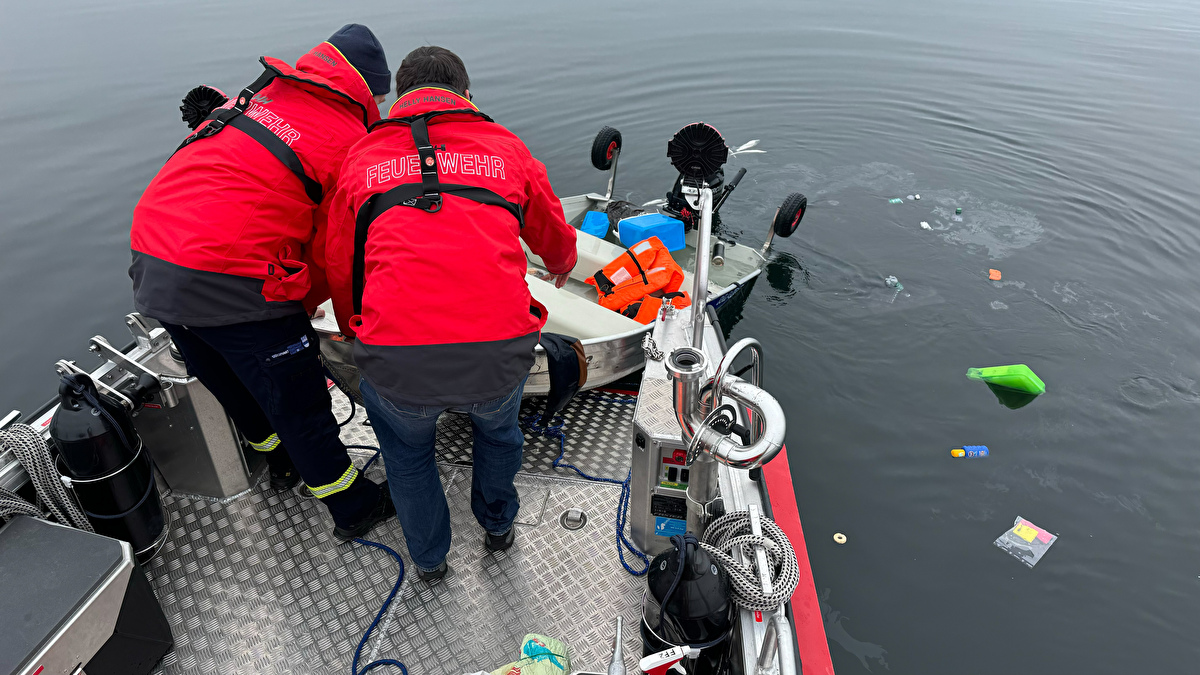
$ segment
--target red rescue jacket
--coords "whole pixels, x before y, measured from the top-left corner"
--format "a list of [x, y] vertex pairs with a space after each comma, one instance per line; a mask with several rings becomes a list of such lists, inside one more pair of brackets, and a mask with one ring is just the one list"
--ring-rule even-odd
[[[525, 279], [527, 263], [520, 239], [556, 274], [569, 272], [576, 263], [575, 230], [566, 223], [543, 166], [514, 134], [481, 113], [466, 98], [446, 88], [430, 86], [403, 93], [389, 115], [349, 151], [330, 210], [327, 253], [329, 282], [341, 331], [357, 337], [353, 355], [362, 375], [387, 399], [407, 405], [458, 405], [483, 402], [507, 393], [528, 373], [547, 312], [532, 299]], [[380, 211], [365, 231], [362, 261], [361, 311], [355, 311], [355, 220], [386, 198], [408, 190], [423, 191], [422, 166], [427, 164], [441, 184], [466, 190], [440, 192], [440, 206], [426, 205], [421, 198]], [[480, 187], [501, 205], [482, 203], [465, 195]], [[420, 151], [414, 141], [414, 130], [424, 126], [431, 145]], [[431, 113], [424, 125], [406, 120]]]
[[[312, 309], [329, 297], [325, 271], [324, 233], [329, 202], [348, 148], [366, 134], [366, 128], [380, 116], [367, 83], [332, 44], [325, 42], [301, 57], [294, 68], [279, 60], [263, 56], [261, 63], [278, 76], [254, 95], [243, 114], [288, 145], [300, 161], [304, 174], [321, 186], [324, 196], [317, 205], [295, 173], [258, 141], [239, 128], [229, 128], [181, 147], [165, 164], [143, 194], [134, 211], [131, 233], [132, 265], [130, 269], [137, 311], [156, 319], [184, 325], [212, 326], [275, 318]], [[213, 124], [206, 120], [197, 131]]]

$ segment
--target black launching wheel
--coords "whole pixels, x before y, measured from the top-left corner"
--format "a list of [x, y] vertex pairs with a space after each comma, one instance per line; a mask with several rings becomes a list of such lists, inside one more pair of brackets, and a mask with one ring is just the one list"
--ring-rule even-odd
[[805, 213], [807, 206], [807, 199], [802, 193], [790, 193], [785, 199], [776, 214], [772, 226], [775, 234], [783, 238], [790, 237], [797, 228]]
[[695, 181], [704, 180], [713, 175], [728, 160], [728, 148], [721, 134], [713, 126], [700, 122], [687, 125], [675, 134], [667, 145], [667, 154], [671, 163], [683, 177]]
[[606, 171], [611, 168], [614, 157], [621, 147], [622, 139], [620, 132], [616, 129], [605, 125], [598, 133], [594, 140], [591, 152], [591, 162], [596, 169]]

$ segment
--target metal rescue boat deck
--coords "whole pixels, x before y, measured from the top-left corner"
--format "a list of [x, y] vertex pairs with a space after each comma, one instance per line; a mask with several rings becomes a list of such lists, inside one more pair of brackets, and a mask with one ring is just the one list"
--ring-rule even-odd
[[[494, 669], [518, 658], [522, 635], [540, 632], [570, 644], [573, 671], [605, 672], [610, 657], [614, 616], [623, 616], [626, 668], [635, 673], [642, 648], [638, 630], [645, 579], [627, 574], [616, 557], [614, 529], [620, 486], [587, 481], [552, 465], [559, 452], [558, 440], [527, 434], [523, 467], [516, 480], [522, 501], [515, 546], [505, 553], [489, 554], [469, 508], [471, 440], [469, 419], [445, 414], [439, 422], [437, 456], [452, 515], [453, 541], [448, 561], [454, 573], [440, 584], [424, 584], [407, 571], [402, 588], [362, 652], [363, 662], [386, 657], [404, 661], [412, 672], [452, 675]], [[163, 675], [225, 673], [330, 673], [347, 671], [357, 645], [396, 581], [397, 565], [385, 552], [332, 538], [332, 520], [302, 486], [282, 494], [271, 491], [264, 480], [245, 494], [224, 501], [170, 493], [163, 500], [173, 519], [169, 540], [145, 569], [175, 634], [175, 646], [155, 672]], [[563, 412], [567, 459], [592, 475], [622, 479], [628, 471], [634, 397], [604, 392], [583, 393]], [[804, 673], [832, 672], [798, 518], [788, 532], [800, 559], [801, 584], [794, 598], [796, 631]], [[782, 493], [774, 502], [781, 525], [790, 525], [780, 512], [795, 509], [785, 465], [781, 461], [765, 467]], [[396, 549], [411, 569], [397, 520], [377, 526], [367, 537]], [[347, 444], [376, 444], [361, 407], [341, 432]], [[559, 524], [559, 516], [569, 508], [582, 508], [589, 517], [583, 528], [571, 532]], [[347, 398], [333, 389], [335, 415], [344, 420], [351, 409]], [[376, 481], [384, 479], [380, 459], [367, 472]], [[361, 467], [373, 452], [352, 451]], [[526, 402], [522, 416], [535, 414], [534, 402]]]
[[[471, 431], [468, 418], [446, 414], [439, 423], [437, 458], [451, 510], [453, 541], [448, 561], [454, 573], [442, 582], [430, 585], [415, 579], [396, 519], [376, 527], [367, 537], [401, 552], [407, 567], [404, 585], [362, 653], [367, 660], [386, 657], [402, 660], [416, 673], [459, 674], [497, 668], [518, 658], [522, 635], [532, 632], [563, 638], [570, 645], [576, 670], [604, 670], [611, 653], [613, 617], [621, 613], [628, 627], [638, 625], [643, 580], [625, 573], [614, 555], [614, 522], [620, 487], [573, 478], [550, 466], [558, 453], [557, 441], [527, 435], [524, 465], [516, 481], [522, 500], [515, 547], [501, 554], [488, 553], [469, 507]], [[332, 519], [301, 487], [278, 494], [261, 481], [246, 495], [223, 501], [171, 494], [163, 501], [175, 517], [170, 538], [146, 570], [175, 633], [177, 643], [156, 672], [166, 674], [253, 673], [330, 673], [347, 671], [357, 645], [396, 581], [397, 565], [385, 552], [332, 538]], [[586, 394], [566, 411], [567, 451], [584, 470], [600, 476], [625, 478], [631, 397]], [[361, 407], [341, 435], [348, 444], [376, 444]], [[571, 532], [558, 524], [559, 514], [571, 507], [584, 509], [590, 516], [584, 528]], [[634, 670], [641, 647], [637, 631], [626, 630], [627, 667]], [[343, 420], [349, 412], [348, 400], [335, 389], [335, 413]], [[620, 449], [615, 452], [571, 453], [580, 446]], [[381, 459], [367, 471], [372, 480], [383, 481]], [[360, 467], [374, 453], [352, 450]]]
[[[412, 672], [457, 675], [495, 670], [520, 659], [525, 634], [542, 634], [568, 644], [571, 674], [607, 672], [617, 617], [622, 617], [625, 668], [635, 674], [644, 648], [640, 628], [647, 580], [628, 573], [618, 557], [616, 522], [624, 493], [628, 536], [651, 555], [674, 549], [686, 531], [703, 537], [727, 574], [728, 626], [712, 667], [737, 675], [830, 674], [832, 669], [784, 447], [787, 415], [762, 387], [763, 353], [758, 341], [744, 338], [727, 349], [710, 298], [741, 293], [761, 268], [728, 287], [710, 288], [708, 255], [694, 255], [690, 308], [666, 304], [638, 347], [625, 345], [643, 371], [637, 396], [598, 389], [581, 393], [561, 413], [561, 437], [527, 432], [522, 468], [514, 481], [521, 496], [515, 544], [506, 552], [489, 553], [470, 508], [472, 432], [468, 417], [446, 413], [438, 422], [436, 458], [452, 516], [451, 575], [431, 585], [415, 579], [398, 520], [380, 524], [364, 538], [395, 550], [407, 569], [394, 601], [381, 611], [397, 580], [397, 560], [378, 548], [334, 539], [332, 519], [305, 487], [277, 493], [264, 481], [261, 457], [254, 456], [215, 399], [184, 367], [165, 332], [134, 313], [125, 318], [135, 342], [122, 351], [98, 335], [89, 344], [104, 364], [89, 374], [70, 361], [57, 362], [60, 375], [81, 375], [125, 406], [157, 467], [167, 525], [143, 554], [144, 568], [176, 640], [153, 672], [157, 674], [354, 672], [379, 658], [403, 662]], [[687, 177], [687, 203], [699, 213], [694, 250], [710, 252], [715, 193], [701, 175]], [[363, 411], [336, 389], [332, 399], [344, 442], [352, 447], [377, 445]], [[795, 193], [776, 214], [771, 231], [789, 235], [803, 215], [804, 197]], [[376, 482], [384, 481], [384, 462], [372, 450], [351, 449], [354, 460]], [[0, 463], [0, 479], [19, 488], [23, 474]], [[521, 417], [536, 419], [541, 399], [524, 402]], [[50, 405], [32, 426], [43, 435], [54, 411]], [[357, 372], [332, 370], [351, 393]], [[750, 367], [734, 372], [732, 364], [743, 352], [752, 356]], [[707, 125], [688, 125], [694, 133], [716, 135]], [[610, 364], [607, 382], [626, 370]], [[627, 563], [641, 569], [643, 561], [626, 552]], [[560, 453], [577, 471], [555, 464]], [[675, 168], [696, 169], [682, 156]], [[783, 528], [767, 530], [766, 515]], [[651, 577], [669, 568], [664, 558]]]

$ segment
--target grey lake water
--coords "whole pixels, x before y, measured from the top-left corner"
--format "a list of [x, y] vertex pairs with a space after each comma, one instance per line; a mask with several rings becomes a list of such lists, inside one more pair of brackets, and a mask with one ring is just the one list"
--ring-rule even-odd
[[[763, 152], [739, 155], [729, 165], [750, 171], [723, 211], [726, 228], [745, 244], [759, 245], [776, 206], [792, 190], [807, 193], [811, 208], [795, 237], [777, 242], [773, 261], [746, 304], [732, 334], [762, 339], [768, 356], [767, 386], [787, 409], [790, 462], [835, 668], [840, 673], [1192, 673], [1200, 671], [1200, 318], [1200, 3], [1182, 0], [1013, 0], [1009, 2], [900, 1], [683, 3], [138, 2], [134, 1], [0, 3], [0, 408], [32, 411], [55, 391], [54, 360], [96, 361], [83, 347], [94, 333], [121, 340], [130, 299], [128, 225], [137, 197], [186, 131], [177, 111], [182, 94], [201, 81], [233, 92], [257, 76], [260, 53], [292, 60], [348, 21], [367, 23], [382, 40], [393, 68], [413, 46], [439, 43], [464, 57], [479, 107], [519, 134], [547, 167], [559, 195], [600, 190], [605, 178], [587, 162], [591, 138], [606, 123], [625, 135], [617, 193], [639, 203], [662, 196], [675, 176], [664, 154], [670, 134], [692, 120], [710, 121], [736, 146], [758, 138]], [[1020, 410], [1006, 409], [966, 368], [1025, 362], [1047, 383], [1047, 393]], [[1032, 570], [992, 544], [1021, 515], [1059, 538]], [[968, 443], [990, 446], [987, 459], [952, 459], [950, 450]], [[884, 286], [886, 276], [897, 276], [903, 292]]]

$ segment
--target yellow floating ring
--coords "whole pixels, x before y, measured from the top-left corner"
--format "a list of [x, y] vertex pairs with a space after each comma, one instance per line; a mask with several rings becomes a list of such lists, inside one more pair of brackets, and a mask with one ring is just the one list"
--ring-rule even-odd
[[838, 544], [844, 544], [847, 542], [847, 538], [845, 534], [839, 532], [833, 535], [833, 540]]

